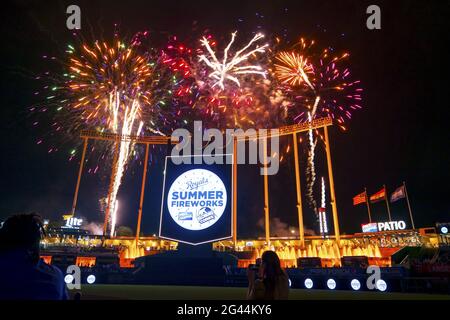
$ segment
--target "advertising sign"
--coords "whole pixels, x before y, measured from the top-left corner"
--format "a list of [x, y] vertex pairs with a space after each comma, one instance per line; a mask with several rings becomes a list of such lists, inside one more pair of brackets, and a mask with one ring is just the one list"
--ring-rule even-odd
[[81, 219], [74, 217], [70, 215], [71, 216], [65, 216], [65, 218], [66, 224], [62, 227], [65, 228], [69, 228], [78, 229], [82, 226], [83, 220], [84, 219]]
[[370, 223], [366, 224], [363, 224], [362, 227], [362, 231], [365, 232], [377, 232], [378, 230], [377, 223]]
[[222, 164], [194, 164], [194, 160], [187, 164], [174, 164], [170, 156], [166, 160], [163, 190], [159, 237], [195, 245], [230, 238], [232, 234], [231, 194], [232, 165], [227, 160]]
[[362, 225], [362, 231], [365, 232], [392, 231], [403, 230], [407, 229], [406, 228], [406, 223], [403, 221], [390, 221], [388, 222], [377, 222], [365, 224]]

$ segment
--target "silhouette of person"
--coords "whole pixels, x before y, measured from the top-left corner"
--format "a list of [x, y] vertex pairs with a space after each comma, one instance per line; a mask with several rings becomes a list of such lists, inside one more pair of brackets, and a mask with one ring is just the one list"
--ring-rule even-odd
[[249, 287], [248, 288], [247, 299], [254, 300], [287, 300], [289, 293], [289, 279], [285, 271], [281, 268], [281, 264], [278, 255], [273, 251], [265, 251], [262, 256], [257, 271], [253, 267], [249, 267], [247, 272], [248, 272]]
[[39, 215], [33, 213], [29, 214], [20, 214], [11, 216], [5, 221], [0, 229], [0, 299], [17, 300], [66, 300], [68, 296], [63, 274], [57, 267], [46, 264], [40, 257], [40, 241], [45, 232]]

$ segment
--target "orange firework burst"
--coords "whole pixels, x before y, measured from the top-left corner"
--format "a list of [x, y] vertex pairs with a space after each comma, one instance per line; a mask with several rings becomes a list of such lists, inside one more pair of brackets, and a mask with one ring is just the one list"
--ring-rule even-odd
[[[170, 99], [172, 88], [176, 87], [177, 80], [161, 62], [164, 58], [159, 49], [143, 47], [135, 36], [128, 42], [115, 38], [112, 42], [96, 41], [90, 44], [79, 42], [77, 46], [68, 45], [66, 52], [69, 56], [63, 62], [65, 73], [61, 76], [50, 76], [55, 83], [51, 88], [52, 95], [47, 97], [48, 102], [45, 110], [56, 109], [53, 125], [57, 131], [66, 129], [65, 132], [79, 134], [79, 129], [90, 129], [125, 136], [138, 136], [146, 132], [161, 134], [160, 128], [166, 125], [166, 115], [171, 115], [162, 108], [172, 103], [165, 103], [166, 97]], [[116, 142], [113, 150], [110, 144], [103, 143], [100, 148], [100, 159], [102, 163], [107, 163], [104, 158], [114, 153], [113, 170], [107, 199], [107, 207], [111, 213], [108, 221], [113, 235], [118, 211], [117, 196], [127, 165], [139, 151], [131, 140], [121, 140]], [[91, 142], [91, 153], [98, 146]], [[76, 155], [76, 148], [71, 153], [71, 159]], [[98, 165], [93, 172], [97, 172]]]
[[314, 41], [307, 41], [302, 38], [291, 49], [277, 53], [274, 58], [272, 75], [278, 81], [280, 90], [284, 99], [283, 107], [287, 108], [287, 118], [296, 122], [308, 121], [309, 117], [313, 118], [329, 116], [335, 119], [340, 128], [345, 130], [345, 121], [351, 119], [351, 111], [361, 109], [361, 95], [363, 90], [360, 86], [360, 81], [351, 79], [350, 71], [347, 65], [348, 53], [339, 54], [334, 52], [334, 48], [328, 47], [321, 50], [314, 47]]
[[[111, 47], [105, 42], [96, 42], [91, 48], [84, 43], [78, 57], [73, 53], [69, 65], [71, 76], [67, 87], [77, 99], [73, 99], [72, 109], [81, 111], [81, 118], [88, 123], [106, 122], [108, 128], [113, 129], [117, 125], [116, 121], [121, 121], [120, 117], [121, 112], [112, 108], [111, 100], [116, 98], [127, 102], [119, 105], [126, 107], [132, 101], [136, 101], [141, 105], [150, 103], [151, 94], [146, 83], [152, 78], [152, 72], [150, 64], [147, 58], [137, 53], [132, 46], [128, 47], [122, 42], [118, 41]], [[140, 118], [141, 107], [135, 115]]]
[[[140, 135], [144, 125], [142, 114], [142, 106], [150, 104], [151, 93], [149, 89], [153, 72], [148, 58], [137, 53], [132, 46], [128, 47], [119, 40], [110, 48], [105, 41], [101, 43], [96, 41], [93, 47], [88, 47], [86, 44], [82, 45], [81, 54], [77, 57], [71, 57], [69, 67], [72, 74], [67, 85], [68, 89], [74, 96], [71, 107], [75, 110], [79, 110], [81, 119], [88, 123], [103, 124], [102, 129], [106, 128], [114, 133], [124, 135]], [[115, 163], [116, 169], [111, 182], [112, 187], [108, 197], [108, 207], [112, 213], [111, 222], [111, 235], [113, 236], [118, 203], [117, 194], [121, 184], [125, 168], [134, 146], [130, 141], [120, 141], [118, 148], [117, 159]]]
[[284, 51], [277, 54], [275, 58], [279, 63], [275, 63], [275, 75], [282, 83], [286, 83], [292, 86], [299, 86], [305, 83], [311, 86], [309, 79], [309, 74], [313, 74], [313, 69], [312, 65], [308, 61], [308, 59], [294, 52], [286, 52]]

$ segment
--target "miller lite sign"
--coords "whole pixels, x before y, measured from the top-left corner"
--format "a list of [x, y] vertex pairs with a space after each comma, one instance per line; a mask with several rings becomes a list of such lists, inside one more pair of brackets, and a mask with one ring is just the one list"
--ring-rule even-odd
[[82, 226], [83, 220], [72, 216], [73, 215], [65, 215], [64, 218], [66, 222], [64, 226], [62, 227], [67, 228], [79, 229]]

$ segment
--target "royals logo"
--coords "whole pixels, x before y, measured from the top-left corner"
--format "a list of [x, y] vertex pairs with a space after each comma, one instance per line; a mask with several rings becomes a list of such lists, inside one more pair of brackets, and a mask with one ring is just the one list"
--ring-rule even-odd
[[202, 169], [193, 169], [186, 172], [177, 177], [170, 187], [167, 198], [167, 204], [170, 215], [175, 222], [182, 227], [189, 230], [202, 230], [208, 228], [216, 223], [220, 218], [225, 210], [227, 202], [227, 194], [225, 186], [221, 179], [214, 173], [208, 170]]
[[188, 181], [186, 182], [187, 186], [187, 189], [192, 190], [197, 189], [202, 186], [206, 186], [204, 185], [208, 184], [208, 180], [204, 178], [201, 179], [196, 181]]

